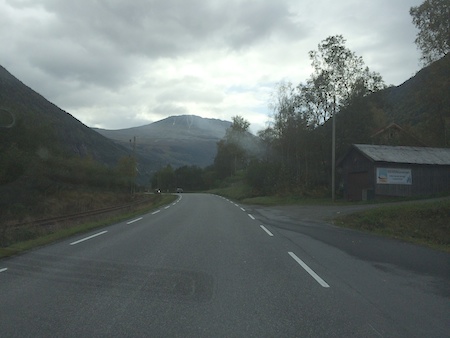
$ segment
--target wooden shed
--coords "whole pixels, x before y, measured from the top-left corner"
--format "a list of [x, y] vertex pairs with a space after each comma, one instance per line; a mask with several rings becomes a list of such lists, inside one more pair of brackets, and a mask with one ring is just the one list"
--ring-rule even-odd
[[354, 144], [338, 163], [338, 167], [341, 171], [345, 199], [356, 201], [370, 199], [383, 196], [408, 196], [429, 195], [441, 193], [450, 193], [450, 148], [409, 147], [401, 146], [368, 145]]

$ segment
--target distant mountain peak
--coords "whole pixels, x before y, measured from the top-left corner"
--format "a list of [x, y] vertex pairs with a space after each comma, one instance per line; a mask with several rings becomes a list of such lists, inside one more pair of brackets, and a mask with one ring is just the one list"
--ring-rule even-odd
[[142, 158], [146, 157], [148, 159], [149, 169], [154, 170], [163, 164], [170, 164], [174, 167], [186, 165], [194, 165], [202, 167], [212, 164], [217, 151], [217, 142], [224, 137], [227, 129], [231, 126], [231, 122], [210, 118], [205, 118], [194, 115], [179, 115], [177, 116], [170, 116], [158, 121], [142, 126], [124, 129], [114, 130], [95, 129], [101, 134], [109, 138], [122, 145], [129, 145], [130, 140], [136, 137], [136, 151]]
[[204, 127], [208, 127], [208, 125], [224, 124], [228, 125], [229, 123], [231, 126], [231, 122], [218, 119], [210, 118], [206, 118], [195, 115], [177, 115], [173, 116], [170, 116], [159, 121], [153, 122], [156, 123], [177, 125], [186, 126], [189, 128], [192, 127], [197, 127], [201, 128]]
[[217, 119], [205, 118], [194, 115], [181, 115], [177, 116], [170, 116], [161, 120], [146, 125], [135, 127], [115, 130], [95, 129], [100, 133], [109, 138], [119, 141], [125, 141], [131, 137], [135, 136], [142, 139], [187, 139], [195, 138], [219, 140], [224, 137], [226, 130], [231, 124], [231, 122]]

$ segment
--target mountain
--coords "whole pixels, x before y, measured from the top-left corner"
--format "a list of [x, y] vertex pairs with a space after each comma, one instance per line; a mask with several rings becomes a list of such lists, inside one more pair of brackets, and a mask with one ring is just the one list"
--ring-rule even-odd
[[368, 98], [376, 107], [384, 112], [388, 123], [397, 123], [403, 127], [407, 127], [428, 145], [438, 147], [450, 147], [450, 54], [447, 55], [422, 69], [414, 76], [398, 86], [385, 89], [372, 95]]
[[40, 151], [50, 155], [54, 153], [66, 156], [90, 156], [103, 163], [110, 165], [115, 165], [120, 157], [126, 156], [130, 152], [83, 124], [68, 113], [64, 111], [24, 84], [7, 71], [4, 67], [0, 66], [0, 124], [10, 128], [3, 128], [0, 136], [3, 147], [13, 144], [21, 144], [24, 151]]
[[104, 136], [113, 140], [118, 144], [131, 148], [136, 138], [135, 149], [137, 156], [145, 162], [144, 165], [149, 173], [169, 164], [174, 167], [178, 167], [186, 165], [195, 165], [200, 167], [204, 167], [213, 163], [217, 150], [217, 142], [224, 137], [226, 130], [231, 124], [231, 122], [214, 119], [203, 118], [192, 115], [184, 115], [180, 116], [172, 116], [162, 120], [146, 125], [138, 127], [116, 130], [93, 129]]
[[[130, 141], [136, 139], [134, 152], [138, 163], [138, 183], [147, 184], [152, 173], [169, 164], [176, 168], [185, 165], [207, 166], [213, 163], [217, 148], [217, 143], [224, 135], [231, 123], [215, 119], [207, 119], [194, 116], [175, 116], [144, 126], [119, 130], [91, 129], [21, 82], [0, 65], [0, 153], [4, 159], [0, 163], [0, 177], [7, 170], [11, 179], [0, 179], [10, 182], [12, 178], [20, 176], [18, 172], [11, 174], [15, 169], [6, 159], [7, 155], [13, 157], [17, 154], [33, 154], [23, 158], [22, 164], [31, 161], [35, 161], [37, 156], [48, 158], [55, 157], [90, 157], [111, 167], [117, 166], [118, 160], [133, 154], [133, 145]], [[20, 171], [25, 175], [23, 167]]]
[[130, 173], [133, 168], [129, 157], [130, 151], [89, 128], [69, 114], [50, 102], [17, 79], [4, 68], [0, 66], [0, 226], [11, 220], [22, 220], [28, 217], [46, 217], [68, 213], [75, 213], [93, 208], [122, 203], [130, 194]]

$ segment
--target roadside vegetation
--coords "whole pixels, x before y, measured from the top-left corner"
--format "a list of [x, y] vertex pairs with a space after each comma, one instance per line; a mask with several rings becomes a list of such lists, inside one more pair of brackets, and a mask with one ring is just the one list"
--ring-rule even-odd
[[[323, 191], [318, 192], [314, 192], [311, 194], [302, 195], [293, 193], [284, 193], [261, 196], [255, 193], [251, 186], [246, 180], [245, 173], [241, 171], [234, 176], [228, 177], [223, 183], [224, 186], [209, 190], [206, 192], [226, 197], [232, 200], [238, 201], [245, 204], [261, 205], [265, 206], [288, 205], [296, 205], [313, 204], [328, 205], [333, 204], [330, 198], [325, 195]], [[348, 204], [348, 202], [343, 201], [339, 201], [338, 204]]]
[[433, 248], [450, 252], [450, 199], [446, 199], [433, 202], [414, 202], [403, 205], [388, 205], [377, 208], [339, 217], [335, 219], [335, 224], [341, 226], [370, 232], [385, 236], [399, 239], [414, 243], [428, 246]]
[[74, 235], [83, 233], [95, 229], [100, 228], [132, 218], [172, 202], [177, 198], [175, 195], [147, 195], [145, 203], [140, 204], [125, 211], [98, 215], [79, 221], [63, 221], [45, 226], [22, 225], [17, 227], [3, 225], [0, 233], [1, 237], [0, 246], [0, 258], [9, 256], [63, 239]]

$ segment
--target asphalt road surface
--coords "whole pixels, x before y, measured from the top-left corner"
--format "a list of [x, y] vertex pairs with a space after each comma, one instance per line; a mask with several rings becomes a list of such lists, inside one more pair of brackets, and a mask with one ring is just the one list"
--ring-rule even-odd
[[450, 255], [416, 246], [334, 226], [322, 219], [320, 208], [313, 212], [299, 208], [267, 208], [238, 205], [219, 196], [202, 194], [182, 194], [176, 202], [149, 214], [59, 242], [9, 259], [0, 260], [0, 337], [450, 337]]

